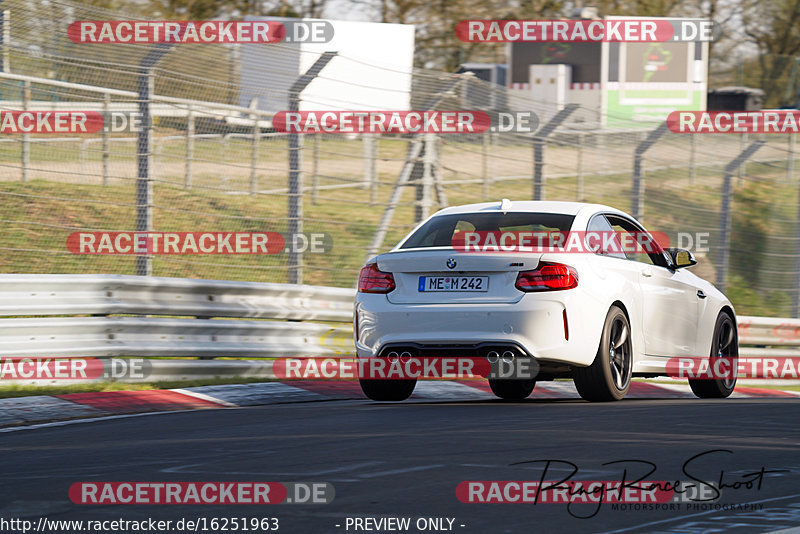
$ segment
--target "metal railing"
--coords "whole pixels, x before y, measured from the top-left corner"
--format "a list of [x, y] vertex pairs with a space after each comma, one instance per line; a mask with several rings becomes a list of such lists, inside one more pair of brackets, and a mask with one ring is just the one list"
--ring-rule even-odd
[[[88, 357], [135, 356], [180, 357], [306, 357], [352, 354], [352, 312], [355, 293], [352, 289], [317, 286], [116, 275], [43, 275], [7, 274], [0, 277], [0, 356], [84, 356]], [[740, 316], [738, 320], [740, 355], [748, 357], [773, 357], [800, 356], [800, 319]]]
[[756, 317], [743, 316], [738, 318], [738, 327], [740, 351], [740, 356], [753, 357], [800, 357], [800, 319]]
[[[80, 356], [234, 357], [321, 356], [352, 353], [352, 327], [348, 324], [352, 319], [353, 291], [348, 289], [298, 285], [113, 275], [13, 275], [0, 275], [0, 316], [0, 356]], [[306, 321], [328, 321], [330, 325]]]

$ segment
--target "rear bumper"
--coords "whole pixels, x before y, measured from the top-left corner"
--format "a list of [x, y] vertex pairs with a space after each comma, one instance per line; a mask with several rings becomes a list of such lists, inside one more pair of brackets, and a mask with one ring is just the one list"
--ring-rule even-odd
[[[587, 341], [587, 336], [579, 334], [586, 329], [577, 305], [570, 306], [570, 302], [577, 303], [574, 290], [543, 294], [526, 294], [516, 303], [480, 304], [391, 304], [384, 295], [359, 294], [356, 303], [357, 327], [356, 338], [356, 350], [359, 357], [379, 356], [386, 346], [415, 344], [421, 347], [457, 347], [464, 350], [484, 344], [515, 346], [522, 352], [537, 359], [587, 366], [595, 356], [597, 341], [589, 341], [587, 346], [594, 346], [587, 355], [584, 345]], [[564, 312], [566, 308], [570, 338], [566, 339], [564, 325]]]

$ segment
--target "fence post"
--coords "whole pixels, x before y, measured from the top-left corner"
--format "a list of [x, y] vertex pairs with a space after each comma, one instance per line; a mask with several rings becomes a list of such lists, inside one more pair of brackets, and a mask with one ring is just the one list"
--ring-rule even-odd
[[795, 241], [795, 274], [793, 298], [793, 312], [792, 316], [796, 318], [800, 318], [800, 181], [798, 181], [796, 226]]
[[377, 171], [377, 139], [375, 134], [363, 134], [362, 139], [363, 145], [364, 167], [364, 184], [370, 188], [370, 205], [374, 206], [377, 200], [377, 188], [378, 184]]
[[[409, 185], [416, 185], [417, 179], [421, 176], [420, 172], [424, 172], [424, 168], [420, 170], [420, 162], [426, 149], [426, 144], [422, 135], [418, 134], [413, 137], [409, 143], [406, 160], [391, 192], [382, 217], [374, 234], [370, 245], [367, 251], [366, 260], [370, 259], [380, 248], [387, 232], [395, 210], [402, 196], [403, 188]], [[456, 75], [454, 80], [446, 87], [442, 87], [438, 93], [421, 105], [420, 109], [435, 110], [443, 98], [455, 95], [459, 85], [470, 79], [471, 73]], [[447, 204], [440, 172], [437, 167], [433, 172], [440, 204]], [[421, 216], [420, 207], [418, 203], [415, 207], [415, 217]], [[435, 152], [436, 148], [433, 144], [430, 148]]]
[[86, 163], [89, 139], [85, 139], [81, 141], [79, 152], [79, 159], [80, 173], [85, 176], [87, 174], [86, 167]]
[[318, 200], [319, 177], [318, 172], [319, 147], [320, 139], [319, 133], [312, 136], [312, 204], [316, 205]]
[[[739, 187], [743, 185], [745, 170], [746, 172], [746, 164], [743, 163], [737, 170], [738, 183]], [[742, 133], [740, 137], [740, 152], [744, 151], [748, 141], [748, 133]]]
[[[141, 125], [137, 137], [137, 168], [136, 191], [136, 232], [152, 232], [153, 186], [151, 175], [153, 145], [152, 140], [152, 132], [153, 124], [151, 112], [151, 101], [154, 90], [153, 69], [173, 45], [161, 43], [150, 49], [140, 64], [139, 73], [137, 82], [138, 88], [138, 109], [141, 119]], [[135, 271], [138, 276], [148, 276], [152, 274], [152, 257], [146, 252], [136, 256]]]
[[[250, 187], [250, 195], [256, 195], [258, 188], [258, 178], [257, 174], [259, 146], [260, 136], [259, 117], [258, 113], [252, 113], [253, 125], [252, 133], [253, 137], [251, 148], [251, 164]], [[250, 108], [257, 111], [258, 105], [258, 98], [254, 98], [251, 103]]]
[[187, 133], [186, 150], [185, 173], [185, 180], [184, 187], [187, 189], [191, 188], [192, 184], [192, 164], [194, 155], [195, 141], [195, 124], [194, 109], [192, 105], [190, 104], [187, 111]]
[[584, 148], [584, 133], [582, 132], [578, 134], [578, 143], [577, 166], [577, 190], [576, 201], [582, 201], [584, 197], [584, 168], [583, 164]]
[[544, 200], [544, 179], [543, 175], [544, 159], [544, 148], [547, 137], [580, 106], [576, 104], [569, 104], [559, 111], [534, 135], [533, 142], [533, 200]]
[[483, 200], [485, 201], [489, 199], [489, 189], [490, 185], [489, 180], [488, 162], [489, 152], [489, 137], [491, 133], [487, 131], [482, 134], [482, 149], [481, 153], [482, 159], [482, 192]]
[[425, 150], [423, 158], [421, 185], [418, 189], [420, 200], [418, 221], [426, 219], [430, 214], [433, 203], [432, 197], [433, 187], [433, 166], [435, 162], [435, 134], [427, 133], [424, 137]]
[[667, 126], [665, 121], [648, 134], [636, 147], [634, 155], [633, 180], [632, 193], [632, 215], [638, 220], [642, 220], [644, 209], [644, 193], [645, 185], [642, 176], [642, 161], [644, 153], [667, 131]]
[[0, 63], [0, 67], [4, 73], [10, 73], [10, 64], [9, 60], [10, 44], [10, 10], [6, 9], [0, 11], [0, 47], [2, 50], [2, 60]]
[[[30, 164], [30, 135], [27, 133], [23, 133], [21, 149], [22, 168], [21, 181], [25, 183], [28, 179], [28, 171]], [[29, 80], [25, 80], [23, 83], [23, 92], [22, 105], [23, 111], [28, 111], [30, 106], [31, 90], [31, 85]]]
[[[136, 232], [150, 232], [152, 228], [152, 205], [153, 189], [151, 177], [152, 149], [152, 120], [150, 106], [150, 100], [153, 88], [152, 68], [145, 68], [140, 74], [138, 88], [139, 111], [141, 118], [141, 126], [137, 139], [137, 178], [136, 183], [137, 209]], [[152, 274], [152, 259], [147, 253], [136, 256], [136, 274], [140, 276], [148, 276]]]
[[733, 194], [731, 181], [734, 172], [763, 145], [764, 141], [759, 141], [754, 142], [739, 154], [739, 155], [726, 165], [724, 173], [720, 222], [720, 256], [717, 269], [717, 287], [724, 292], [726, 287], [730, 241], [730, 237], [732, 221], [731, 204]]
[[[109, 182], [109, 135], [108, 128], [104, 127], [102, 130], [102, 163], [103, 185], [107, 186]], [[103, 112], [104, 120], [110, 120], [110, 100], [111, 98], [109, 93], [104, 93], [103, 100]]]
[[[301, 163], [301, 142], [299, 134], [290, 131], [288, 138], [289, 176], [288, 199], [288, 232], [290, 240], [294, 240], [296, 235], [302, 232], [302, 186]], [[330, 61], [336, 56], [337, 52], [324, 52], [307, 71], [294, 82], [289, 90], [289, 110], [294, 113], [299, 111], [300, 96], [302, 92], [319, 74]], [[302, 284], [302, 252], [296, 251], [291, 243], [288, 258], [288, 282], [294, 284]]]
[[369, 259], [378, 252], [382, 244], [392, 219], [394, 211], [401, 200], [403, 189], [409, 182], [412, 178], [412, 174], [417, 167], [418, 160], [422, 154], [423, 148], [423, 142], [420, 136], [415, 136], [410, 143], [407, 158], [386, 205], [384, 212], [374, 234], [371, 242], [367, 250], [365, 261]]
[[151, 173], [151, 179], [156, 182], [161, 176], [159, 167], [158, 162], [161, 158], [163, 151], [163, 143], [164, 145], [163, 138], [154, 141], [153, 144], [154, 148], [152, 152], [152, 158], [151, 160], [152, 164]]
[[[418, 155], [413, 164], [409, 180], [414, 189], [415, 194], [414, 207], [414, 222], [417, 223], [421, 221], [425, 218], [423, 211], [423, 204], [425, 195], [424, 180], [426, 161], [425, 155], [430, 147], [427, 141], [427, 134], [421, 136], [420, 141], [421, 150]], [[414, 148], [412, 143], [407, 147], [410, 155]]]
[[440, 154], [441, 138], [431, 133], [430, 150], [430, 166], [433, 186], [435, 191], [436, 203], [439, 209], [445, 208], [449, 205], [446, 192], [444, 188], [444, 183], [441, 171], [441, 159]]

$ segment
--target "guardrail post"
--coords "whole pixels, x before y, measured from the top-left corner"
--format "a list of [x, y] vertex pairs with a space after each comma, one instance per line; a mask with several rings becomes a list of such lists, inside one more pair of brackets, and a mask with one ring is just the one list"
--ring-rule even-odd
[[[288, 200], [288, 232], [290, 240], [294, 240], [294, 236], [302, 232], [302, 185], [301, 162], [301, 139], [299, 134], [290, 131], [288, 138], [289, 175]], [[299, 112], [300, 94], [319, 74], [337, 53], [333, 52], [324, 52], [306, 72], [295, 81], [289, 90], [289, 112]], [[291, 244], [288, 256], [288, 283], [298, 284], [302, 283], [302, 252], [296, 251]]]
[[189, 104], [187, 112], [187, 127], [186, 150], [185, 173], [184, 187], [187, 189], [191, 188], [192, 184], [192, 164], [194, 155], [195, 141], [195, 124], [194, 109], [192, 105]]
[[668, 128], [665, 121], [649, 133], [646, 138], [637, 145], [634, 156], [632, 196], [632, 214], [636, 219], [641, 221], [644, 211], [644, 196], [645, 186], [642, 174], [642, 162], [644, 153], [666, 132]]
[[556, 113], [539, 131], [535, 133], [533, 140], [533, 200], [544, 200], [544, 178], [543, 174], [544, 160], [544, 147], [548, 136], [580, 106], [577, 104], [568, 104], [561, 110]]
[[733, 195], [732, 184], [733, 173], [763, 145], [764, 141], [758, 141], [754, 142], [739, 154], [739, 155], [726, 165], [724, 173], [720, 222], [720, 256], [717, 269], [717, 287], [724, 292], [726, 287], [730, 241], [730, 236], [732, 223], [731, 204]]
[[[25, 183], [28, 179], [28, 171], [30, 164], [30, 136], [27, 132], [22, 134], [21, 157], [21, 162], [22, 166], [21, 173], [21, 181]], [[30, 81], [26, 80], [23, 83], [23, 92], [22, 105], [23, 111], [28, 111], [30, 106], [31, 92], [31, 86]]]
[[[104, 124], [102, 131], [102, 165], [103, 185], [107, 186], [109, 182], [109, 133], [107, 124]], [[104, 121], [110, 121], [110, 100], [111, 98], [109, 93], [104, 93], [103, 98], [103, 113]]]

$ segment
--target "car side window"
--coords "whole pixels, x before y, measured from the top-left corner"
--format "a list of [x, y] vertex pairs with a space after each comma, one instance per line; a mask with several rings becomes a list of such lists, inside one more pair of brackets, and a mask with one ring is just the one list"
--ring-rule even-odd
[[608, 219], [614, 231], [619, 235], [623, 245], [623, 249], [628, 259], [646, 264], [655, 265], [668, 268], [669, 265], [663, 251], [650, 234], [640, 227], [625, 218], [609, 215]]
[[593, 217], [590, 221], [587, 229], [586, 242], [587, 247], [594, 249], [596, 254], [608, 256], [622, 259], [626, 259], [626, 255], [622, 251], [622, 246], [616, 233], [604, 215], [600, 214]]

